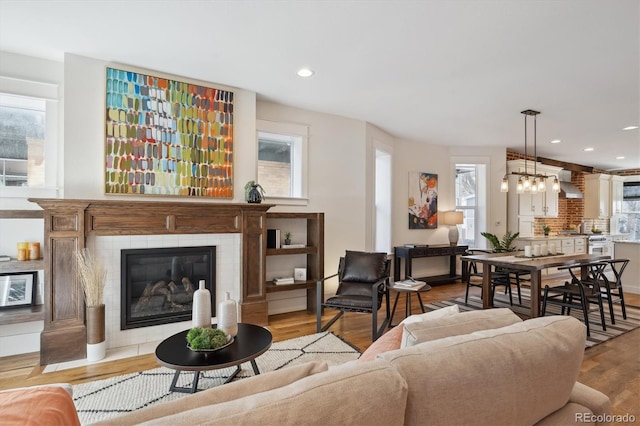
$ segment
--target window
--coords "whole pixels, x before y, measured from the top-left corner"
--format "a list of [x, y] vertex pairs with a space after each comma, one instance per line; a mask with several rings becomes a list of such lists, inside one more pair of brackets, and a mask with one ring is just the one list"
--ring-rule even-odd
[[307, 126], [258, 120], [257, 124], [258, 156], [258, 168], [257, 172], [258, 182], [264, 188], [266, 197], [270, 198], [303, 199], [307, 198], [307, 154], [307, 136], [308, 130]]
[[[0, 196], [17, 197], [26, 197], [34, 195], [34, 190], [38, 190], [37, 196], [55, 196], [57, 184], [57, 105], [57, 85], [48, 84], [0, 77], [1, 89], [0, 96]], [[53, 192], [44, 191], [48, 188]]]
[[629, 234], [628, 239], [633, 240], [640, 240], [640, 182], [624, 182], [623, 193], [622, 215], [616, 218], [618, 221], [618, 228], [617, 232]]
[[391, 163], [392, 157], [390, 153], [382, 149], [376, 148], [375, 153], [375, 237], [374, 245], [376, 252], [392, 253], [391, 240], [391, 207], [392, 203], [391, 198]]
[[481, 229], [486, 229], [486, 166], [483, 164], [455, 164], [455, 192], [456, 206], [455, 210], [463, 212], [463, 223], [460, 227], [460, 233], [459, 244], [474, 247], [483, 247], [478, 238]]

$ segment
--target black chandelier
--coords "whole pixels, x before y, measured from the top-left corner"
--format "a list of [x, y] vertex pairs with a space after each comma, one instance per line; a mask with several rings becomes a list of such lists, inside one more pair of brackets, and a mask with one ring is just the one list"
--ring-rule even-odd
[[[524, 164], [524, 172], [511, 172], [511, 174], [519, 176], [516, 189], [518, 194], [526, 192], [536, 193], [546, 191], [546, 182], [549, 177], [545, 174], [537, 174], [537, 116], [541, 112], [529, 109], [521, 112], [524, 116], [525, 141]], [[527, 162], [528, 155], [527, 146], [527, 117], [533, 117], [534, 125], [534, 134], [533, 138], [534, 152], [534, 166], [533, 173], [529, 173]], [[506, 174], [501, 183], [501, 192], [508, 192], [509, 188], [508, 176]], [[552, 187], [553, 192], [560, 192], [560, 185], [557, 176], [554, 176]]]

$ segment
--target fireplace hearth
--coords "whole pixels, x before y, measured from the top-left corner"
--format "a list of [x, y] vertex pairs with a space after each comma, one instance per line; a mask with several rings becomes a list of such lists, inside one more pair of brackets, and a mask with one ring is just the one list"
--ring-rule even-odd
[[211, 295], [212, 316], [215, 316], [215, 246], [203, 246], [199, 247], [182, 247], [121, 250], [121, 330], [191, 320], [193, 293], [197, 290], [199, 281], [203, 279]]

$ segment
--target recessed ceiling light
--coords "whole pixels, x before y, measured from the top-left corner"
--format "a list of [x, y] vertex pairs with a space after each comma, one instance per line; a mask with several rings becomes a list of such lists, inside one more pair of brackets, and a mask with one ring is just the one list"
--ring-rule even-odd
[[618, 160], [622, 160], [626, 158], [623, 156], [617, 156], [616, 159]]
[[589, 152], [594, 151], [594, 148], [590, 147], [586, 148], [582, 151]]
[[551, 140], [550, 143], [552, 144], [556, 144], [561, 143], [561, 140], [559, 139], [554, 139], [556, 140]]
[[306, 78], [314, 75], [314, 71], [308, 68], [301, 68], [297, 73], [298, 76]]
[[629, 126], [622, 129], [625, 130], [632, 130], [640, 128], [637, 126]]

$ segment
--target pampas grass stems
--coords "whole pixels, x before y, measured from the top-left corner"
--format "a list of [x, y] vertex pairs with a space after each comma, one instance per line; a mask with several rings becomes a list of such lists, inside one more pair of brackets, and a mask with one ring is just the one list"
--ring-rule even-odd
[[106, 280], [107, 271], [99, 259], [94, 256], [88, 249], [85, 248], [75, 252], [77, 263], [77, 273], [82, 285], [84, 293], [86, 305], [90, 307], [96, 307], [103, 304], [103, 297]]

